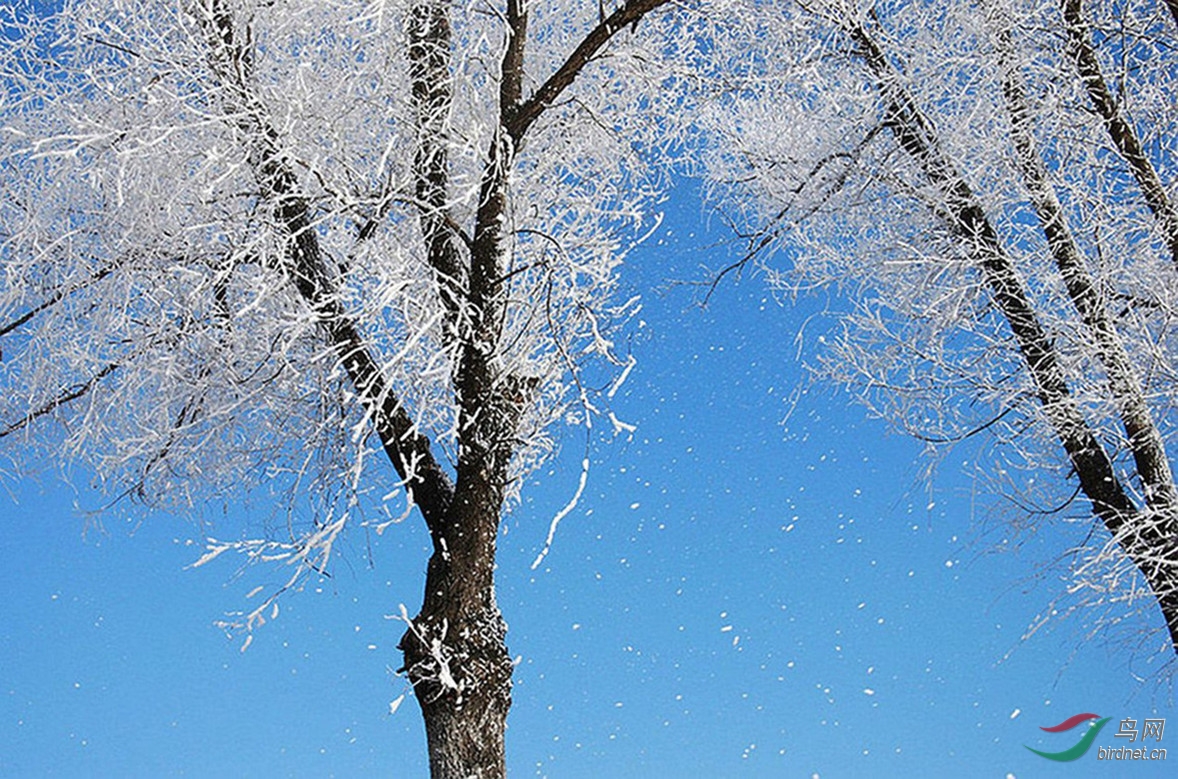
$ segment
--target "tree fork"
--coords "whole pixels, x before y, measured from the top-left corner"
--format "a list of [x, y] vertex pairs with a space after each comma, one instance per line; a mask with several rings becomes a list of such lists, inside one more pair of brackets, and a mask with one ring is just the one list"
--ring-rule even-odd
[[528, 17], [525, 0], [507, 0], [506, 39], [500, 66], [499, 119], [483, 170], [468, 263], [454, 270], [452, 243], [430, 239], [442, 231], [429, 225], [429, 214], [444, 213], [447, 181], [441, 142], [434, 133], [449, 110], [449, 90], [423, 79], [448, 79], [448, 7], [444, 0], [430, 0], [414, 9], [414, 42], [409, 52], [419, 110], [419, 158], [432, 164], [418, 173], [418, 192], [427, 197], [425, 227], [431, 261], [445, 284], [455, 285], [468, 313], [456, 318], [453, 333], [459, 344], [459, 361], [452, 381], [459, 406], [459, 454], [453, 498], [442, 517], [425, 513], [434, 547], [428, 564], [426, 590], [422, 610], [410, 622], [401, 642], [406, 668], [425, 721], [432, 779], [498, 778], [506, 775], [504, 734], [511, 701], [512, 664], [506, 645], [506, 626], [495, 601], [494, 578], [496, 539], [514, 441], [526, 400], [526, 380], [512, 375], [497, 360], [504, 320], [506, 247], [505, 218], [508, 212], [510, 175], [517, 151], [530, 126], [575, 79], [587, 62], [628, 22], [634, 23], [668, 0], [632, 0], [595, 27], [529, 101], [522, 100]]
[[210, 46], [210, 65], [225, 89], [261, 189], [288, 237], [286, 271], [290, 281], [314, 312], [371, 417], [388, 456], [418, 505], [433, 540], [422, 610], [408, 624], [399, 646], [426, 725], [431, 775], [434, 779], [499, 778], [506, 774], [504, 741], [513, 667], [505, 643], [506, 627], [494, 598], [496, 539], [516, 432], [529, 395], [527, 378], [511, 375], [497, 360], [503, 327], [505, 246], [504, 219], [507, 213], [510, 172], [519, 144], [531, 125], [625, 23], [633, 24], [669, 0], [630, 0], [593, 29], [529, 101], [522, 98], [524, 50], [527, 32], [526, 2], [508, 0], [508, 35], [501, 67], [499, 122], [483, 172], [478, 210], [465, 264], [454, 241], [455, 222], [448, 212], [448, 161], [446, 137], [451, 98], [449, 2], [425, 0], [410, 9], [408, 54], [418, 133], [416, 192], [427, 253], [449, 321], [447, 336], [458, 346], [459, 359], [452, 381], [459, 408], [457, 478], [453, 484], [387, 382], [357, 327], [342, 306], [323, 258], [308, 203], [295, 175], [280, 152], [280, 137], [250, 85], [251, 53], [237, 38], [233, 17], [223, 0], [203, 0], [197, 19]]

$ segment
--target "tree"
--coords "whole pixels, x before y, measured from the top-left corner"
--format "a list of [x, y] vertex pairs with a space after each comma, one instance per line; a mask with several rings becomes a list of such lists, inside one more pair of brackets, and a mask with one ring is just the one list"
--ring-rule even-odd
[[[757, 66], [709, 121], [727, 151], [714, 158], [712, 180], [740, 208], [751, 259], [766, 261], [773, 281], [784, 290], [840, 284], [854, 303], [821, 364], [821, 372], [856, 388], [870, 408], [934, 447], [949, 446], [984, 431], [992, 437], [989, 468], [996, 484], [1055, 472], [1043, 497], [1064, 502], [1052, 509], [1022, 506], [1042, 520], [1065, 510], [1082, 493], [1104, 532], [1092, 531], [1092, 549], [1076, 558], [1077, 586], [1106, 605], [1135, 599], [1139, 573], [1167, 622], [1170, 649], [1178, 652], [1178, 498], [1166, 441], [1173, 436], [1178, 225], [1174, 203], [1176, 174], [1175, 45], [1178, 39], [1178, 6], [1156, 2], [986, 2], [977, 5], [941, 2], [870, 4], [851, 2], [800, 3], [757, 17], [767, 47]], [[775, 249], [791, 255], [792, 268], [776, 271], [768, 258]]]
[[[78, 0], [51, 17], [7, 11], [0, 116], [0, 333], [3, 361], [0, 435], [18, 468], [60, 460], [81, 462], [120, 507], [129, 501], [195, 511], [249, 489], [268, 489], [283, 499], [284, 535], [236, 541], [211, 540], [203, 563], [229, 550], [294, 565], [289, 587], [330, 565], [333, 545], [349, 525], [388, 526], [398, 494], [423, 517], [433, 542], [422, 606], [401, 639], [405, 668], [424, 716], [433, 777], [502, 776], [512, 668], [494, 592], [495, 544], [502, 513], [518, 496], [521, 482], [552, 449], [551, 423], [564, 419], [587, 427], [605, 407], [581, 374], [590, 357], [619, 365], [608, 333], [634, 306], [610, 302], [615, 268], [641, 231], [660, 182], [654, 152], [677, 142], [659, 110], [675, 91], [674, 46], [644, 44], [640, 23], [667, 0], [629, 0], [609, 13], [585, 3], [533, 8], [521, 0], [472, 8], [444, 2], [189, 0], [153, 3]], [[248, 632], [269, 618], [275, 594], [235, 625]]]

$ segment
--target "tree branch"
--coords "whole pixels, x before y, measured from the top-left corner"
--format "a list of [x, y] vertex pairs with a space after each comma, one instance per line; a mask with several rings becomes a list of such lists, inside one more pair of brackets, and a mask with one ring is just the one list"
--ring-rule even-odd
[[241, 104], [230, 112], [242, 134], [264, 197], [271, 203], [289, 240], [286, 270], [288, 278], [316, 316], [365, 407], [387, 455], [431, 527], [443, 520], [453, 495], [451, 480], [433, 455], [430, 440], [418, 431], [399, 398], [395, 395], [352, 320], [342, 308], [322, 254], [306, 200], [300, 195], [298, 181], [278, 148], [278, 135], [261, 103], [248, 87], [251, 58], [244, 46], [237, 42], [230, 13], [222, 0], [204, 0], [205, 17], [197, 17], [210, 44], [210, 64], [232, 99]]
[[[1144, 198], [1161, 226], [1173, 263], [1178, 267], [1178, 212], [1167, 196], [1165, 187], [1154, 167], [1148, 158], [1135, 131], [1124, 116], [1104, 79], [1097, 54], [1090, 41], [1087, 23], [1084, 19], [1081, 0], [1062, 0], [1063, 16], [1068, 38], [1068, 48], [1075, 62], [1085, 88], [1114, 145], [1140, 186]], [[1171, 2], [1171, 8], [1178, 22], [1178, 10]]]
[[1036, 313], [1019, 274], [1003, 247], [981, 204], [954, 165], [940, 150], [935, 133], [908, 91], [900, 84], [900, 77], [870, 34], [860, 25], [848, 29], [875, 78], [885, 105], [886, 121], [901, 147], [918, 163], [930, 181], [944, 188], [945, 198], [943, 214], [953, 232], [962, 239], [969, 254], [975, 259], [995, 302], [1010, 327], [1034, 381], [1041, 404], [1074, 467], [1094, 510], [1114, 534], [1137, 512], [1115, 472], [1108, 454], [1083, 416], [1070, 391], [1057, 354]]
[[505, 127], [511, 119], [512, 114], [518, 110], [522, 97], [522, 84], [524, 72], [524, 58], [527, 35], [528, 16], [526, 4], [529, 0], [507, 0], [507, 10], [508, 38], [501, 65], [500, 100], [501, 122]]
[[1072, 396], [1058, 354], [1042, 326], [1022, 280], [979, 201], [959, 171], [941, 149], [938, 137], [876, 42], [861, 24], [847, 29], [874, 76], [885, 105], [886, 120], [901, 147], [917, 162], [928, 179], [945, 190], [943, 216], [977, 263], [996, 304], [1011, 328], [1025, 363], [1035, 383], [1044, 413], [1063, 447], [1094, 512], [1148, 582], [1166, 621], [1172, 648], [1178, 652], [1178, 593], [1173, 574], [1174, 541], [1166, 531], [1165, 516], [1160, 524], [1154, 516], [1138, 511], [1113, 467], [1112, 461]]
[[416, 145], [414, 153], [415, 193], [421, 211], [420, 220], [428, 262], [437, 275], [439, 294], [447, 315], [446, 337], [457, 338], [459, 312], [464, 302], [467, 272], [453, 238], [464, 236], [449, 212], [449, 166], [446, 140], [452, 106], [451, 31], [446, 0], [425, 0], [411, 7], [407, 28], [409, 41], [408, 52], [412, 104], [415, 110]]
[[1123, 342], [1092, 280], [1078, 246], [1073, 237], [1031, 130], [1031, 108], [1013, 58], [1009, 29], [998, 32], [999, 54], [1001, 59], [1003, 92], [1006, 99], [1020, 172], [1070, 298], [1095, 343], [1098, 357], [1105, 368], [1110, 393], [1117, 406], [1143, 487], [1147, 504], [1162, 516], [1166, 527], [1157, 529], [1161, 539], [1175, 535], [1173, 512], [1178, 505], [1178, 496], [1163, 440], [1150, 411], [1142, 385]]
[[102, 268], [85, 279], [72, 286], [57, 290], [44, 301], [30, 309], [18, 318], [0, 328], [0, 336], [3, 336], [17, 329], [30, 321], [38, 314], [60, 302], [67, 297], [109, 276], [114, 271], [115, 266], [111, 265]]
[[504, 125], [513, 139], [517, 142], [524, 136], [531, 125], [559, 96], [565, 89], [573, 83], [583, 68], [605, 45], [614, 35], [628, 25], [635, 26], [647, 14], [672, 0], [630, 0], [602, 21], [588, 34], [563, 63], [533, 95], [508, 116]]
[[37, 419], [53, 412], [62, 406], [87, 394], [101, 381], [120, 367], [119, 363], [112, 363], [105, 366], [87, 381], [63, 389], [57, 397], [0, 430], [0, 439], [24, 428]]

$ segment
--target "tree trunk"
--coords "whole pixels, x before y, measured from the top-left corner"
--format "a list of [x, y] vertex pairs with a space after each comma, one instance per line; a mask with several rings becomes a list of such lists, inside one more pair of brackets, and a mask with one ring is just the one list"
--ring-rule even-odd
[[1123, 342], [1082, 257], [1037, 146], [1030, 123], [1032, 114], [1013, 56], [1009, 30], [999, 30], [998, 38], [1003, 70], [1003, 88], [1012, 122], [1012, 134], [1022, 176], [1049, 246], [1070, 297], [1096, 347], [1096, 354], [1105, 368], [1109, 391], [1115, 402], [1135, 464], [1146, 508], [1135, 512], [1131, 520], [1124, 523], [1131, 535], [1117, 537], [1147, 579], [1158, 600], [1168, 625], [1172, 645], [1178, 651], [1178, 594], [1174, 574], [1174, 539], [1178, 537], [1178, 495], [1164, 441], [1147, 402], [1144, 387], [1133, 366]]
[[421, 611], [411, 622], [399, 645], [404, 653], [406, 669], [425, 722], [431, 779], [492, 779], [505, 776], [505, 728], [510, 703], [512, 665], [505, 643], [506, 626], [495, 601], [493, 575], [494, 545], [499, 516], [499, 505], [467, 503], [456, 499], [448, 525], [456, 531], [437, 542], [428, 566], [425, 597]]
[[[508, 255], [504, 226], [508, 213], [510, 172], [525, 132], [612, 36], [669, 0], [631, 0], [594, 28], [528, 102], [522, 99], [528, 9], [522, 0], [507, 0], [507, 38], [501, 63], [498, 124], [484, 167], [472, 238], [462, 231], [452, 216], [447, 141], [452, 106], [451, 5], [447, 0], [419, 0], [407, 17], [407, 53], [416, 125], [415, 186], [425, 252], [445, 314], [445, 351], [459, 354], [451, 383], [458, 406], [458, 461], [454, 483], [433, 454], [430, 440], [420, 432], [383, 374], [359, 327], [344, 308], [321, 247], [308, 201], [280, 147], [280, 136], [252, 85], [252, 50], [238, 36], [233, 15], [225, 0], [205, 0], [193, 8], [209, 44], [209, 63], [225, 89], [226, 113], [240, 133], [261, 190], [287, 234], [287, 278], [311, 309], [370, 415], [388, 458], [425, 519], [433, 544], [422, 607], [401, 638], [404, 665], [425, 720], [431, 771], [433, 779], [495, 779], [505, 776], [505, 736], [513, 666], [505, 644], [506, 627], [493, 594], [496, 540], [521, 414], [532, 401], [535, 379], [515, 374], [502, 358]], [[369, 240], [383, 215], [379, 210], [357, 231], [356, 243]]]
[[506, 627], [494, 597], [496, 537], [519, 419], [525, 400], [507, 389], [518, 384], [501, 358], [505, 297], [501, 283], [507, 262], [503, 226], [507, 210], [509, 173], [514, 161], [515, 143], [506, 136], [502, 116], [519, 102], [526, 15], [514, 0], [508, 3], [509, 36], [502, 65], [500, 124], [485, 162], [468, 262], [460, 263], [447, 227], [447, 175], [443, 139], [450, 107], [448, 7], [442, 2], [428, 2], [416, 7], [410, 55], [419, 128], [417, 189], [423, 200], [422, 222], [429, 260], [439, 279], [439, 288], [449, 319], [448, 337], [458, 346], [459, 358], [452, 381], [459, 410], [457, 479], [452, 498], [444, 513], [423, 511], [434, 547], [428, 566], [424, 603], [401, 640], [406, 670], [425, 720], [432, 779], [496, 778], [505, 776], [505, 735], [513, 668], [505, 642]]

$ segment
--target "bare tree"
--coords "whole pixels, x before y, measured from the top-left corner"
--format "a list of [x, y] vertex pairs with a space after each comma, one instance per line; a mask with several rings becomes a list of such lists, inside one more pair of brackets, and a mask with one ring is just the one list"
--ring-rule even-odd
[[[1173, 5], [1147, 0], [1126, 3], [1022, 2], [864, 4], [852, 1], [807, 3], [759, 17], [768, 53], [710, 121], [722, 141], [712, 169], [718, 192], [744, 207], [750, 258], [765, 260], [774, 282], [787, 289], [839, 283], [855, 305], [821, 364], [823, 373], [857, 388], [872, 409], [933, 446], [947, 446], [984, 431], [993, 436], [992, 467], [1002, 479], [1014, 471], [1057, 474], [1050, 496], [1083, 495], [1105, 532], [1090, 534], [1092, 549], [1076, 558], [1077, 587], [1104, 605], [1134, 600], [1141, 576], [1166, 619], [1169, 649], [1178, 651], [1178, 496], [1166, 447], [1174, 425], [1178, 273], [1174, 192], [1177, 128]], [[768, 257], [774, 249], [792, 255], [792, 267], [775, 271]]]
[[[405, 669], [425, 719], [433, 777], [502, 776], [512, 668], [494, 588], [496, 538], [502, 513], [517, 497], [522, 479], [552, 450], [551, 423], [564, 419], [587, 427], [599, 412], [619, 426], [579, 375], [587, 358], [618, 364], [608, 333], [633, 305], [611, 302], [615, 267], [649, 224], [660, 175], [648, 162], [677, 140], [664, 120], [678, 54], [666, 35], [643, 36], [647, 26], [677, 22], [648, 16], [667, 0], [629, 0], [608, 13], [596, 4], [489, 3], [248, 0], [75, 1], [50, 18], [6, 12], [0, 67], [0, 336], [3, 351], [0, 435], [18, 468], [62, 460], [82, 462], [115, 499], [188, 510], [259, 487], [286, 496], [286, 535], [234, 541], [211, 539], [203, 563], [229, 550], [294, 566], [290, 585], [330, 565], [333, 545], [350, 525], [383, 528], [416, 507], [432, 538], [423, 605], [401, 639]], [[274, 595], [235, 625], [249, 632], [269, 617]]]

